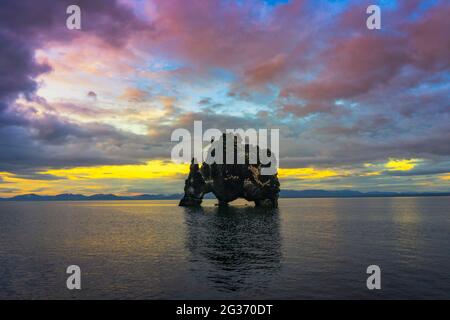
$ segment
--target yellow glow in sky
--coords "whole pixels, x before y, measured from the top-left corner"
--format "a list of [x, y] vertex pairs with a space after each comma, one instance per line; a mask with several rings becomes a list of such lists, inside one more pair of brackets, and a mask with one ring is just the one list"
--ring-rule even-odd
[[339, 175], [336, 171], [329, 169], [302, 168], [278, 168], [278, 176], [281, 178], [287, 178], [310, 179], [321, 179], [325, 178], [332, 177]]
[[77, 167], [65, 169], [52, 169], [39, 173], [42, 174], [48, 174], [73, 180], [92, 179], [149, 179], [165, 177], [171, 177], [179, 174], [186, 175], [189, 171], [189, 165], [185, 164], [177, 164], [172, 162], [159, 160], [153, 160], [141, 165], [113, 165], [90, 167]]
[[[48, 174], [72, 180], [95, 179], [149, 179], [165, 177], [170, 177], [178, 175], [187, 175], [189, 171], [189, 164], [179, 164], [171, 162], [159, 160], [153, 160], [141, 165], [113, 165], [90, 167], [78, 167], [63, 169], [52, 169], [38, 173], [43, 174]], [[278, 173], [280, 178], [289, 178], [287, 177], [302, 179], [320, 179], [339, 175], [336, 171], [329, 169], [301, 168], [279, 168]]]
[[420, 160], [421, 159], [389, 159], [389, 161], [383, 166], [390, 171], [407, 171], [413, 169]]

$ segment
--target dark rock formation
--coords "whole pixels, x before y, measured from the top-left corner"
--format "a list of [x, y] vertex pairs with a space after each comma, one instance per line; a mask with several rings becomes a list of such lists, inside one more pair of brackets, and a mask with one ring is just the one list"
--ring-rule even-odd
[[[260, 162], [259, 153], [259, 147], [247, 144], [243, 144], [238, 136], [228, 134], [224, 134], [218, 142], [214, 142], [208, 152], [208, 157], [214, 157], [219, 148], [223, 148], [223, 165], [212, 161], [207, 161], [202, 163], [201, 167], [192, 160], [189, 175], [185, 182], [184, 195], [179, 204], [181, 206], [199, 206], [202, 202], [203, 196], [211, 191], [218, 200], [220, 205], [226, 205], [230, 202], [238, 198], [243, 198], [249, 201], [254, 201], [256, 206], [273, 207], [277, 207], [280, 189], [280, 185], [276, 174], [272, 175], [261, 175], [261, 168], [270, 166], [270, 163], [265, 165]], [[226, 139], [234, 139], [234, 161], [228, 164], [226, 161], [227, 150], [226, 145]], [[245, 162], [242, 164], [238, 164], [237, 158], [240, 151], [245, 155]], [[258, 160], [253, 164], [248, 160], [252, 158]], [[267, 152], [268, 156], [271, 156], [270, 149], [261, 151]]]

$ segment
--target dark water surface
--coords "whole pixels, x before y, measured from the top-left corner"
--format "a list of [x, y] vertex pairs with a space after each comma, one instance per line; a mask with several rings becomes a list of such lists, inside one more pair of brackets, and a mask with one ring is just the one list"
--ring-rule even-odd
[[[450, 197], [414, 198], [290, 199], [282, 199], [278, 210], [256, 209], [241, 202], [225, 209], [215, 207], [213, 201], [206, 201], [204, 208], [188, 209], [177, 207], [175, 201], [32, 202], [0, 202], [0, 298], [61, 299], [86, 298], [103, 299], [294, 299], [355, 298], [359, 299], [450, 298]], [[66, 287], [66, 267], [73, 264], [79, 265], [82, 271], [82, 290], [70, 292]], [[382, 290], [370, 292], [366, 286], [366, 267], [373, 264], [379, 265], [382, 273]]]

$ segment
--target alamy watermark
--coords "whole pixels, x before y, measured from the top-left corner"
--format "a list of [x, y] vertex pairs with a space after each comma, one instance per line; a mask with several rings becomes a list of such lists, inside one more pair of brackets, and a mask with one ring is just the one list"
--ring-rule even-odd
[[[225, 132], [215, 128], [211, 128], [203, 132], [202, 121], [194, 121], [194, 130], [193, 134], [188, 130], [183, 128], [179, 128], [173, 131], [171, 137], [172, 142], [179, 142], [172, 148], [171, 155], [171, 161], [178, 163], [190, 163], [193, 159], [195, 163], [220, 164], [258, 164], [262, 164], [261, 171], [261, 175], [272, 175], [277, 173], [279, 154], [279, 129], [230, 129], [226, 129]], [[224, 133], [234, 139], [223, 139]], [[223, 154], [223, 143], [225, 143], [226, 155]], [[245, 144], [252, 150], [246, 152]], [[237, 142], [233, 137], [238, 137]], [[270, 150], [269, 147], [269, 136], [270, 138]]]
[[366, 12], [366, 13], [371, 15], [366, 19], [366, 25], [369, 30], [377, 30], [381, 29], [381, 10], [379, 6], [377, 5], [371, 5], [367, 7]]
[[366, 285], [369, 290], [375, 290], [373, 289], [380, 290], [381, 288], [381, 270], [379, 266], [377, 265], [371, 265], [367, 267], [366, 273], [371, 275], [367, 278]]
[[[81, 10], [80, 6], [72, 4], [66, 8], [66, 14], [70, 15], [66, 18], [66, 25], [67, 29], [72, 30], [81, 30]], [[366, 10], [366, 13], [370, 15], [366, 18], [366, 25], [369, 30], [377, 30], [381, 29], [381, 8], [377, 5], [369, 5]]]
[[66, 20], [66, 25], [67, 29], [72, 30], [80, 30], [81, 28], [81, 8], [77, 5], [71, 5], [67, 7], [66, 12], [69, 15]]
[[67, 289], [72, 290], [80, 290], [81, 288], [81, 270], [79, 266], [75, 265], [71, 265], [67, 267], [66, 272], [66, 273], [71, 275], [66, 279], [66, 285]]

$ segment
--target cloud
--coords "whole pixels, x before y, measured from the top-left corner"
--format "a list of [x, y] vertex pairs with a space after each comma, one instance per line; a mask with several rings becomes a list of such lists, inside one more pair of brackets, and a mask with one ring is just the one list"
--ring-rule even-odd
[[406, 26], [412, 58], [416, 64], [423, 68], [434, 70], [444, 70], [450, 67], [450, 40], [445, 31], [450, 29], [450, 22], [448, 18], [450, 14], [450, 3], [441, 0], [440, 4], [432, 8], [423, 15], [423, 18], [416, 23], [412, 23]]
[[212, 104], [212, 99], [209, 97], [205, 97], [198, 101], [198, 104], [202, 106], [208, 105]]
[[98, 100], [97, 99], [97, 95], [94, 91], [90, 91], [87, 93], [87, 97], [93, 100], [94, 101]]
[[[65, 166], [77, 163], [115, 163], [124, 161], [120, 156], [106, 155], [106, 149], [114, 149], [114, 145], [122, 144], [125, 139], [136, 140], [136, 138], [119, 131], [110, 126], [96, 123], [82, 124], [60, 117], [56, 114], [44, 113], [14, 102], [21, 95], [29, 101], [39, 101], [36, 92], [38, 85], [36, 78], [40, 75], [50, 72], [51, 68], [47, 62], [36, 61], [35, 51], [49, 41], [67, 43], [83, 34], [67, 30], [63, 18], [69, 1], [42, 1], [38, 3], [26, 0], [20, 2], [5, 0], [2, 4], [0, 20], [0, 40], [2, 44], [0, 48], [0, 142], [2, 149], [0, 160], [0, 170], [18, 171], [47, 166]], [[99, 1], [79, 1], [79, 5], [83, 8], [83, 32], [91, 32], [111, 46], [123, 46], [128, 34], [143, 26], [135, 17], [129, 9], [114, 1], [103, 2]]]
[[265, 84], [270, 83], [276, 80], [278, 76], [281, 76], [284, 72], [287, 66], [287, 58], [285, 54], [281, 53], [269, 59], [252, 67], [244, 72], [244, 83], [251, 88], [257, 86], [261, 84]]
[[414, 168], [419, 161], [420, 163], [420, 159], [390, 159], [384, 166], [390, 171], [408, 171]]
[[137, 88], [126, 88], [123, 92], [119, 98], [119, 99], [124, 100], [129, 102], [133, 102], [137, 103], [146, 101], [150, 96], [148, 92], [144, 90]]
[[407, 60], [402, 39], [398, 39], [390, 36], [366, 35], [359, 35], [344, 40], [340, 39], [330, 46], [330, 48], [320, 56], [321, 62], [324, 66], [323, 69], [314, 80], [294, 87], [285, 89], [282, 95], [293, 95], [312, 100], [319, 100], [342, 99], [354, 97], [358, 95], [363, 94], [380, 84], [382, 84], [394, 77], [401, 67]]

